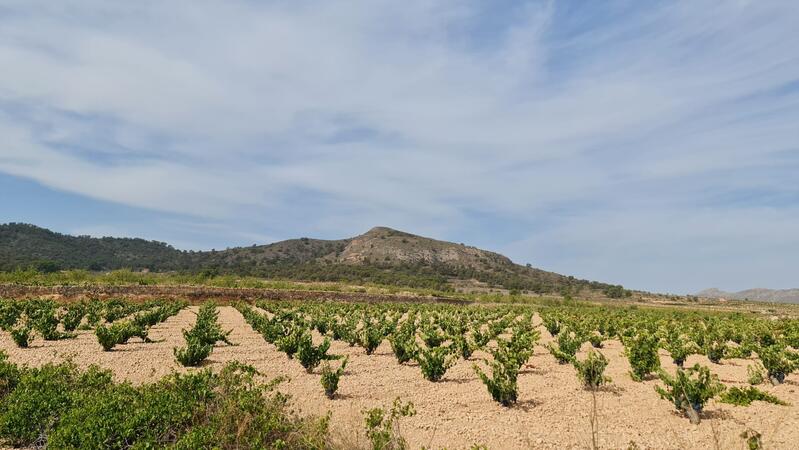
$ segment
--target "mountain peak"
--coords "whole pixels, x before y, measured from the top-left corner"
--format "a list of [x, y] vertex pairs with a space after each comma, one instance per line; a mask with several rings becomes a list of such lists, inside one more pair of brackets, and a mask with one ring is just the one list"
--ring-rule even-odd
[[381, 236], [402, 235], [406, 235], [413, 236], [409, 233], [404, 232], [389, 227], [383, 226], [375, 226], [361, 236]]

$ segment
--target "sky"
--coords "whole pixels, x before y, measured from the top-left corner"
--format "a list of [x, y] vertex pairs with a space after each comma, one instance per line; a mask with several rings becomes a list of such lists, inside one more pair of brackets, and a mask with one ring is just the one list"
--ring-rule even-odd
[[306, 236], [335, 239], [356, 235], [378, 225], [488, 249], [547, 270], [657, 292], [692, 293], [705, 288], [799, 288], [799, 4], [795, 0], [579, 1], [242, 1], [0, 0], [0, 222], [28, 222], [69, 234], [144, 237], [187, 249], [223, 248]]

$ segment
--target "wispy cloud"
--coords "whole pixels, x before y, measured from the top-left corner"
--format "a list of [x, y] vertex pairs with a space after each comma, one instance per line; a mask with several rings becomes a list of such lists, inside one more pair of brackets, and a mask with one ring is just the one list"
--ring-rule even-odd
[[799, 11], [793, 1], [598, 2], [589, 4], [562, 2], [339, 2], [115, 2], [69, 1], [8, 1], [0, 3], [0, 170], [57, 189], [137, 207], [182, 214], [193, 223], [213, 222], [221, 234], [281, 237], [303, 235], [344, 236], [380, 223], [460, 241], [462, 236], [548, 269], [650, 289], [688, 292], [712, 285], [733, 289], [765, 284], [789, 288], [799, 252], [799, 184], [799, 56], [791, 44], [799, 41]]

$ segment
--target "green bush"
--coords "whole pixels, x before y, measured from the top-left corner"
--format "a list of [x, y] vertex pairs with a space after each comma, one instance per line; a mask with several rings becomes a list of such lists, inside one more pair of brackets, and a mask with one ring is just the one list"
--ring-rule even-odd
[[603, 346], [603, 337], [600, 335], [591, 333], [588, 337], [588, 340], [594, 348], [601, 349]]
[[381, 329], [376, 324], [367, 323], [363, 330], [361, 330], [360, 339], [359, 343], [365, 350], [367, 355], [371, 355], [380, 344], [385, 337]]
[[348, 360], [346, 357], [337, 369], [333, 370], [327, 362], [323, 367], [321, 374], [321, 383], [328, 398], [333, 399], [338, 388], [339, 381], [346, 367]]
[[665, 389], [659, 386], [654, 388], [662, 398], [671, 401], [677, 409], [687, 415], [691, 423], [696, 424], [700, 423], [700, 415], [707, 401], [724, 391], [724, 386], [718, 380], [717, 375], [712, 375], [707, 367], [697, 364], [692, 367], [684, 370], [678, 368], [674, 378], [661, 370], [658, 377], [665, 385]]
[[493, 354], [494, 359], [488, 363], [492, 369], [490, 378], [477, 364], [473, 364], [473, 369], [486, 387], [489, 393], [494, 400], [507, 407], [517, 402], [518, 394], [518, 390], [517, 381], [520, 365], [516, 359], [506, 351], [498, 349]]
[[148, 330], [129, 321], [122, 321], [111, 324], [110, 326], [100, 325], [95, 329], [95, 334], [104, 351], [111, 351], [116, 345], [125, 344], [133, 337], [138, 337], [144, 342], [152, 342], [148, 336]]
[[33, 336], [31, 328], [25, 325], [12, 329], [10, 334], [12, 338], [18, 347], [23, 348], [28, 348], [34, 337]]
[[304, 334], [304, 330], [299, 327], [294, 327], [289, 330], [287, 334], [278, 338], [275, 342], [277, 348], [285, 353], [292, 360], [294, 356], [297, 353], [299, 346]]
[[766, 347], [761, 347], [758, 352], [762, 364], [766, 370], [769, 379], [773, 385], [781, 384], [784, 380], [786, 376], [792, 372], [797, 368], [797, 364], [789, 358], [788, 352], [785, 347], [777, 344]]
[[577, 371], [578, 376], [585, 388], [594, 390], [606, 383], [611, 381], [610, 377], [605, 376], [604, 372], [608, 364], [607, 358], [601, 353], [597, 351], [590, 350], [585, 360], [581, 361], [574, 359], [573, 363]]
[[445, 347], [436, 347], [432, 348], [419, 348], [416, 354], [415, 358], [419, 365], [425, 379], [435, 382], [440, 380], [449, 368], [453, 366], [455, 362], [453, 359], [449, 358], [450, 354], [449, 348]]
[[65, 331], [69, 332], [74, 331], [77, 329], [86, 313], [86, 306], [82, 303], [78, 303], [69, 306], [61, 321]]
[[559, 334], [561, 329], [561, 325], [557, 318], [550, 316], [543, 316], [543, 325], [547, 330], [553, 337]]
[[210, 355], [214, 346], [204, 342], [198, 338], [192, 337], [186, 341], [186, 346], [179, 348], [174, 348], [173, 352], [176, 359], [181, 365], [188, 367], [196, 367]]
[[763, 401], [774, 404], [786, 406], [789, 404], [780, 399], [753, 386], [743, 388], [733, 387], [722, 393], [720, 401], [738, 406], [748, 406], [754, 401]]
[[194, 339], [206, 344], [214, 345], [218, 342], [223, 342], [228, 345], [233, 345], [228, 338], [232, 330], [223, 332], [218, 323], [218, 311], [216, 305], [210, 301], [202, 305], [197, 315], [197, 319], [195, 325], [188, 331], [184, 331], [184, 335], [187, 341], [190, 339]]
[[399, 434], [399, 419], [415, 415], [414, 407], [412, 403], [403, 404], [398, 397], [394, 402], [391, 410], [388, 415], [382, 408], [375, 408], [365, 411], [365, 423], [366, 433], [372, 445], [372, 450], [403, 450], [407, 449], [407, 444], [404, 438]]
[[394, 354], [397, 360], [400, 364], [410, 361], [415, 357], [417, 349], [413, 334], [399, 332], [392, 335], [388, 338]]
[[[238, 448], [283, 448], [318, 449], [329, 448], [326, 440], [328, 419], [297, 419], [289, 414], [286, 396], [272, 392], [278, 380], [267, 383], [255, 383], [256, 369], [237, 363], [230, 363], [217, 373], [206, 370], [185, 374], [173, 374], [156, 383], [136, 387], [127, 383], [113, 384], [110, 372], [93, 368], [81, 373], [72, 364], [48, 365], [38, 369], [22, 369], [18, 381], [0, 403], [0, 439], [5, 444], [17, 446], [40, 446], [44, 441], [49, 448], [129, 449], [175, 448], [180, 449], [211, 448], [229, 449]], [[0, 379], [5, 371], [0, 360]]]
[[765, 370], [761, 363], [756, 363], [753, 365], [747, 365], [747, 382], [751, 385], [757, 385], [762, 384], [765, 380], [767, 375]]
[[676, 334], [666, 339], [662, 346], [667, 351], [677, 367], [683, 368], [684, 363], [688, 356], [695, 353], [698, 350], [696, 344], [680, 335]]
[[15, 446], [30, 446], [41, 436], [47, 434], [61, 416], [74, 405], [75, 397], [83, 392], [95, 391], [107, 387], [111, 382], [111, 373], [94, 368], [80, 375], [73, 364], [64, 363], [59, 365], [48, 364], [39, 368], [27, 369], [22, 372], [15, 388], [0, 402], [0, 439]]
[[649, 333], [639, 333], [623, 340], [625, 348], [624, 352], [627, 357], [631, 367], [631, 378], [636, 381], [641, 381], [651, 373], [657, 371], [660, 367], [660, 361], [658, 353], [658, 341], [656, 335]]
[[119, 338], [118, 330], [112, 327], [114, 326], [108, 327], [103, 325], [99, 325], [95, 330], [95, 333], [98, 340], [104, 351], [111, 351], [118, 342]]
[[561, 364], [566, 364], [572, 362], [583, 341], [576, 334], [564, 330], [564, 331], [558, 334], [557, 343], [558, 343], [557, 347], [551, 344], [546, 346], [549, 351], [557, 360]]
[[422, 329], [421, 338], [426, 346], [430, 348], [437, 347], [441, 346], [445, 341], [447, 337], [439, 331], [438, 327], [429, 325]]
[[706, 355], [711, 362], [716, 364], [720, 364], [721, 360], [727, 352], [727, 345], [726, 341], [723, 337], [719, 336], [714, 336], [705, 340], [705, 346], [704, 351]]
[[307, 331], [300, 340], [297, 352], [297, 358], [309, 374], [324, 360], [335, 359], [338, 357], [336, 356], [326, 354], [330, 346], [330, 341], [327, 337], [319, 346], [314, 346], [312, 342], [312, 335]]
[[14, 364], [10, 363], [8, 360], [8, 356], [4, 351], [0, 350], [0, 399], [2, 399], [18, 385], [21, 373], [20, 369]]
[[452, 344], [457, 353], [465, 360], [468, 360], [472, 355], [475, 348], [474, 344], [463, 334], [457, 334], [452, 337]]
[[19, 302], [14, 300], [10, 300], [0, 299], [0, 328], [4, 331], [8, 331], [12, 329], [19, 319], [22, 313], [22, 309]]

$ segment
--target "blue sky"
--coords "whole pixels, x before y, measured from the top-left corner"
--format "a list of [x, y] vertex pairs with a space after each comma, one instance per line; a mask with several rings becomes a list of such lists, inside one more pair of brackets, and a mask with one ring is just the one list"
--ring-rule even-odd
[[180, 248], [203, 249], [268, 242], [300, 236], [341, 239], [380, 225], [500, 251], [516, 261], [567, 274], [653, 291], [687, 293], [706, 288], [799, 287], [799, 51], [799, 5], [791, 0], [606, 1], [320, 2], [191, 1], [141, 2], [0, 0], [0, 221], [30, 222], [66, 233], [141, 237], [169, 242]]

